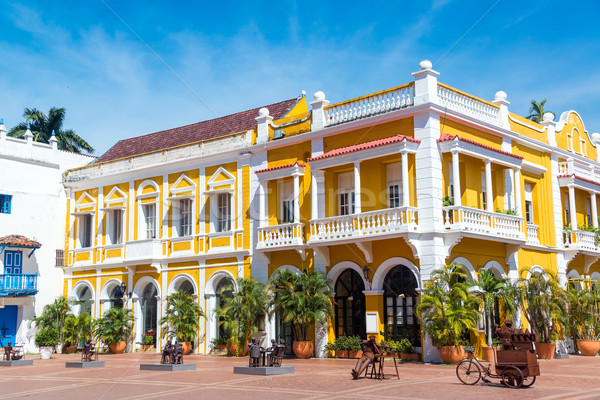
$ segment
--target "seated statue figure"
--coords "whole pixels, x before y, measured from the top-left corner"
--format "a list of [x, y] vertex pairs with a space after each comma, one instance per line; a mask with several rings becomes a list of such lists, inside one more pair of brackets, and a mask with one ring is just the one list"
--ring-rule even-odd
[[262, 347], [260, 345], [258, 339], [254, 338], [249, 345], [249, 366], [252, 367], [260, 367], [261, 351]]
[[5, 353], [4, 356], [4, 360], [8, 360], [6, 361], [12, 360], [12, 342], [9, 342], [7, 346], [4, 346]]
[[183, 364], [183, 345], [178, 342], [177, 341], [173, 347], [172, 354], [172, 364]]
[[85, 343], [82, 352], [82, 361], [90, 362], [92, 359], [95, 353], [94, 345], [92, 341], [92, 339], [88, 339]]
[[383, 349], [381, 345], [376, 341], [376, 337], [372, 335], [373, 336], [369, 336], [369, 340], [364, 340], [360, 343], [363, 349], [363, 354], [361, 358], [357, 361], [355, 368], [351, 371], [353, 379], [358, 379], [362, 374], [368, 366], [368, 365], [374, 361], [376, 357], [379, 357], [383, 356]]
[[173, 354], [174, 346], [170, 343], [172, 342], [167, 342], [163, 348], [161, 356], [161, 364], [173, 364]]

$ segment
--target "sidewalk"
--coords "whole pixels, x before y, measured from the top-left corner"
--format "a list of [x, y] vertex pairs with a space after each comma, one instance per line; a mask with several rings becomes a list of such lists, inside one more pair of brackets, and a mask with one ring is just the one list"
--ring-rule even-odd
[[[540, 361], [541, 375], [531, 388], [514, 390], [502, 387], [496, 379], [490, 384], [464, 385], [459, 382], [452, 366], [415, 364], [409, 363], [399, 365], [400, 380], [390, 376], [383, 381], [368, 379], [352, 380], [350, 372], [356, 361], [337, 359], [284, 360], [284, 365], [293, 365], [296, 371], [294, 375], [262, 376], [233, 375], [233, 366], [247, 365], [247, 358], [235, 358], [193, 355], [185, 357], [185, 363], [197, 363], [197, 371], [169, 373], [139, 370], [139, 363], [159, 362], [160, 356], [146, 352], [120, 355], [100, 355], [99, 359], [106, 362], [106, 367], [87, 369], [65, 369], [65, 361], [80, 361], [80, 355], [56, 355], [50, 360], [34, 359], [34, 366], [12, 367], [0, 367], [0, 378], [3, 388], [0, 392], [0, 399], [76, 399], [81, 400], [114, 399], [234, 399], [238, 400], [261, 399], [467, 399], [600, 399], [600, 358], [573, 356], [565, 360]], [[393, 374], [393, 363], [386, 363], [386, 373]]]

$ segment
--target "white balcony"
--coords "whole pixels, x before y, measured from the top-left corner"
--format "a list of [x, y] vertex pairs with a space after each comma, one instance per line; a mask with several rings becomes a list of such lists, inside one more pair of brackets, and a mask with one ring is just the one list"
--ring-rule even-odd
[[585, 164], [571, 159], [568, 161], [559, 163], [558, 170], [558, 176], [568, 176], [575, 175], [580, 178], [581, 178], [595, 182], [600, 183], [600, 168], [587, 164]]
[[563, 231], [563, 241], [564, 247], [571, 249], [587, 250], [594, 251], [600, 251], [600, 248], [598, 247], [596, 234], [593, 232], [584, 231], [580, 230], [576, 230], [572, 231]]
[[524, 218], [507, 214], [491, 212], [463, 206], [452, 206], [443, 208], [444, 222], [445, 229], [462, 231], [470, 233], [498, 238], [501, 240], [508, 239], [512, 239], [522, 241], [526, 240], [524, 229]]
[[538, 231], [539, 227], [536, 225], [531, 224], [527, 224], [527, 244], [538, 245], [540, 244], [538, 237]]
[[459, 113], [482, 120], [491, 124], [498, 124], [499, 107], [493, 104], [467, 94], [443, 84], [438, 83], [438, 95], [441, 105]]
[[261, 250], [270, 249], [283, 249], [304, 246], [304, 239], [303, 237], [304, 223], [288, 223], [286, 224], [276, 225], [258, 228], [258, 238], [257, 249]]
[[413, 207], [400, 207], [348, 215], [316, 219], [310, 221], [310, 229], [311, 233], [310, 237], [309, 244], [314, 244], [327, 242], [342, 241], [346, 239], [351, 239], [369, 237], [373, 238], [387, 236], [392, 234], [413, 231], [417, 229], [417, 210]]
[[127, 242], [126, 243], [125, 261], [148, 261], [160, 259], [163, 255], [161, 240], [153, 239], [148, 239], [142, 240]]

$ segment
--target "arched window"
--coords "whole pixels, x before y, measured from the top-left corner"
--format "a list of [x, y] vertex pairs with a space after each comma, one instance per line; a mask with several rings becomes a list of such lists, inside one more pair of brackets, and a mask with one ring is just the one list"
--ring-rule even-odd
[[352, 269], [347, 269], [339, 275], [335, 285], [335, 322], [336, 336], [359, 336], [366, 339], [365, 314], [365, 305], [364, 284], [362, 279], [358, 273]]
[[417, 291], [418, 283], [413, 273], [405, 265], [398, 265], [389, 271], [385, 278], [383, 286], [384, 290], [384, 327], [386, 335], [389, 339], [399, 340], [403, 338], [408, 338], [415, 347], [420, 347], [421, 342], [419, 318], [415, 315], [414, 310], [417, 300]]
[[115, 285], [113, 289], [110, 292], [109, 299], [110, 297], [110, 305], [112, 309], [112, 307], [123, 308], [124, 303], [123, 299], [124, 293], [123, 293], [120, 285]]
[[150, 331], [156, 331], [157, 327], [157, 290], [154, 284], [148, 283], [144, 289], [142, 297], [141, 302], [143, 321], [143, 333]]
[[[216, 299], [216, 303], [219, 308], [223, 307], [225, 303], [225, 298], [229, 298], [233, 297], [232, 283], [229, 278], [224, 278], [219, 281], [215, 291]], [[217, 335], [218, 338], [223, 337], [228, 337], [229, 333], [225, 327], [221, 322], [224, 321], [224, 317], [219, 317], [217, 324], [218, 324]]]
[[79, 314], [87, 313], [91, 315], [92, 313], [92, 306], [93, 302], [91, 290], [86, 286], [84, 285], [78, 292], [77, 296], [77, 300], [79, 304]]
[[185, 279], [178, 285], [177, 289], [178, 291], [182, 291], [190, 295], [194, 295], [194, 286], [189, 280]]

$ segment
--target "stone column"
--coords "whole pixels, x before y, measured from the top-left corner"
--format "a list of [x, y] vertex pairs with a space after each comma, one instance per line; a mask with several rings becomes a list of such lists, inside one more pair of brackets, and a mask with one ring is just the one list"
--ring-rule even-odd
[[360, 167], [360, 162], [355, 160], [354, 165], [354, 185], [355, 201], [354, 214], [361, 214], [361, 190]]
[[520, 168], [516, 168], [514, 171], [514, 176], [515, 198], [515, 208], [517, 215], [517, 216], [521, 217], [522, 215], [522, 208], [521, 191], [521, 187]]
[[452, 185], [453, 183], [453, 192], [452, 194], [454, 198], [454, 206], [461, 206], [461, 194], [460, 179], [459, 156], [459, 152], [457, 148], [452, 151], [452, 160], [453, 180]]
[[493, 203], [493, 189], [492, 180], [491, 165], [491, 161], [485, 159], [485, 173], [486, 195], [486, 210], [489, 212], [494, 212]]
[[570, 219], [570, 223], [571, 227], [573, 230], [577, 230], [577, 218], [576, 209], [575, 194], [575, 190], [574, 185], [570, 185], [568, 186], [569, 194], [569, 199]]
[[410, 206], [409, 178], [408, 154], [406, 150], [401, 151], [402, 183], [402, 207], [406, 207]]
[[299, 174], [294, 172], [293, 177], [293, 201], [294, 211], [293, 209], [294, 215], [294, 223], [299, 223], [300, 219], [299, 195]]
[[592, 191], [590, 199], [591, 207], [592, 224], [594, 228], [598, 228], [598, 215], [597, 210], [596, 193]]

